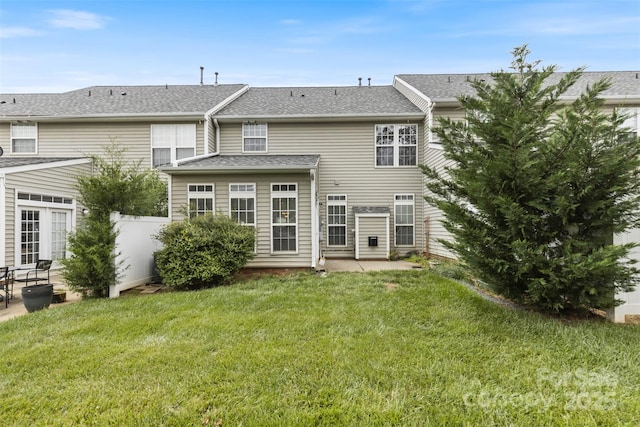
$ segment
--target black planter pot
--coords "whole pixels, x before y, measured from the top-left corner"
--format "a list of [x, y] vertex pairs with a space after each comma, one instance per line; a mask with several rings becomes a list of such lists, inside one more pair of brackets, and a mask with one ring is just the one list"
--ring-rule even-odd
[[23, 304], [29, 313], [46, 308], [48, 308], [51, 303], [53, 294], [53, 284], [39, 284], [22, 287], [22, 296]]

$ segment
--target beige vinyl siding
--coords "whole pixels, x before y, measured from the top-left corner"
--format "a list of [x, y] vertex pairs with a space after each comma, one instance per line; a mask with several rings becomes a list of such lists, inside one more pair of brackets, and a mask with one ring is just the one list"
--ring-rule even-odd
[[[104, 155], [104, 147], [110, 145], [112, 140], [125, 150], [125, 157], [134, 161], [142, 161], [141, 166], [146, 167], [151, 167], [151, 125], [164, 123], [166, 122], [87, 122], [69, 123], [59, 122], [38, 122], [38, 153], [34, 156], [45, 157], [81, 157], [87, 155]], [[5, 150], [5, 155], [10, 156], [10, 124], [4, 122], [0, 127], [0, 144]], [[204, 154], [204, 123], [196, 123], [196, 155]], [[192, 123], [194, 122], [172, 122], [169, 124]]]
[[[323, 224], [323, 239], [320, 250], [328, 257], [355, 257], [355, 218], [352, 210], [353, 206], [367, 206], [388, 207], [393, 213], [394, 195], [400, 193], [412, 193], [419, 199], [423, 193], [423, 176], [419, 167], [375, 167], [375, 124], [403, 124], [390, 119], [384, 121], [333, 123], [268, 123], [268, 154], [311, 154], [320, 155], [318, 179], [319, 186], [320, 218]], [[347, 247], [327, 247], [326, 242], [326, 204], [327, 194], [346, 194], [348, 199], [347, 210]], [[242, 123], [221, 123], [221, 155], [241, 154], [242, 134]], [[424, 247], [423, 203], [415, 203], [415, 247], [403, 247], [398, 249], [402, 254], [415, 250], [421, 251]], [[423, 122], [413, 122], [418, 125], [417, 164], [423, 163]], [[393, 215], [390, 221], [393, 227]]]
[[[7, 265], [15, 265], [15, 230], [16, 202], [17, 192], [22, 192], [47, 195], [70, 197], [77, 201], [78, 194], [74, 187], [77, 182], [77, 177], [81, 175], [87, 175], [91, 173], [91, 165], [87, 163], [79, 165], [49, 168], [25, 172], [11, 173], [6, 175], [6, 196], [5, 201], [6, 205], [5, 226], [5, 261]], [[80, 223], [81, 218], [82, 206], [76, 203], [76, 224]]]
[[[249, 263], [247, 267], [311, 267], [311, 194], [309, 173], [295, 174], [285, 174], [274, 173], [270, 174], [233, 174], [217, 175], [197, 174], [186, 176], [174, 175], [172, 181], [172, 217], [174, 221], [184, 219], [187, 205], [187, 185], [192, 184], [215, 184], [215, 212], [229, 215], [229, 184], [236, 184], [251, 183], [256, 184], [256, 216], [257, 238], [257, 252], [255, 258]], [[271, 184], [296, 183], [298, 187], [298, 254], [279, 254], [271, 252]]]
[[[359, 218], [359, 259], [387, 259], [387, 246], [388, 242], [386, 233], [387, 229], [386, 223], [387, 219], [383, 217], [368, 217], [364, 216]], [[369, 246], [368, 238], [375, 235], [378, 239], [378, 246]]]

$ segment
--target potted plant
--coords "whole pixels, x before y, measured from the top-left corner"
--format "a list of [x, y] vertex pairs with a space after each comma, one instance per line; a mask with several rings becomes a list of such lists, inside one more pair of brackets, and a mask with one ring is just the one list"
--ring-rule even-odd
[[22, 288], [22, 302], [29, 313], [46, 308], [48, 308], [51, 303], [53, 294], [53, 285], [49, 283], [45, 284], [41, 284], [29, 285]]

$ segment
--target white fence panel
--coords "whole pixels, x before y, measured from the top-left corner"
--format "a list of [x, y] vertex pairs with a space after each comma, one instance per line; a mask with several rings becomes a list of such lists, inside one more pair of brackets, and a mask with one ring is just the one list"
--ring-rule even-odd
[[[636, 319], [640, 318], [640, 286], [637, 286], [635, 290], [631, 292], [617, 294], [616, 298], [625, 301], [622, 305], [616, 307], [608, 311], [608, 317], [615, 322], [631, 322], [633, 317]], [[640, 229], [631, 229], [624, 233], [618, 235], [614, 235], [614, 244], [624, 244], [633, 242], [640, 243]], [[634, 259], [640, 263], [640, 247], [635, 247], [630, 253], [630, 258]]]
[[161, 243], [153, 237], [160, 231], [161, 227], [170, 222], [169, 218], [163, 217], [138, 217], [123, 215], [115, 212], [110, 215], [117, 233], [116, 242], [116, 265], [119, 265], [119, 279], [115, 286], [110, 286], [109, 297], [114, 298], [119, 296], [120, 292], [150, 282], [154, 275], [154, 262], [153, 253], [161, 248]]

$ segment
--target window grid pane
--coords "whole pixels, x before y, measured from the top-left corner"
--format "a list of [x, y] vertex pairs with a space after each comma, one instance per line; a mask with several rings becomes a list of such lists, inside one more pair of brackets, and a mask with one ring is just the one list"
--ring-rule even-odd
[[399, 194], [394, 197], [395, 242], [396, 246], [414, 246], [414, 195], [410, 194]]
[[375, 144], [376, 148], [375, 157], [376, 166], [413, 166], [417, 165], [417, 125], [376, 125], [375, 130]]
[[297, 251], [297, 184], [272, 184], [272, 247], [274, 252]]

